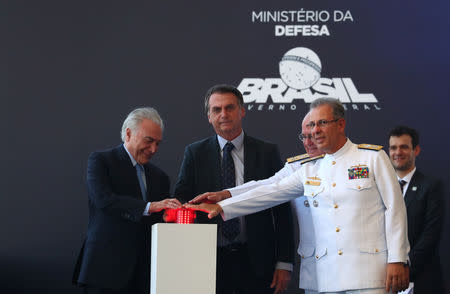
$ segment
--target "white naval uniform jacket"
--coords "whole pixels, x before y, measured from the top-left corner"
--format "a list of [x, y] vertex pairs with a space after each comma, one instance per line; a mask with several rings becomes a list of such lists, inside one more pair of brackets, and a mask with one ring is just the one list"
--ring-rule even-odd
[[[316, 274], [319, 292], [345, 291], [355, 289], [380, 288], [385, 286], [386, 264], [394, 262], [406, 262], [409, 249], [407, 234], [407, 226], [406, 209], [394, 170], [385, 152], [360, 149], [348, 139], [346, 144], [334, 154], [327, 154], [324, 158], [316, 160], [313, 164], [304, 164], [299, 170], [277, 182], [259, 187], [235, 197], [219, 202], [223, 210], [222, 216], [225, 220], [259, 211], [293, 199], [305, 194], [309, 203], [313, 222], [312, 228], [315, 232], [315, 244]], [[359, 178], [350, 179], [356, 168], [368, 168], [368, 172]]]
[[[299, 240], [298, 253], [301, 257], [301, 260], [299, 276], [299, 288], [317, 291], [318, 287], [317, 285], [315, 259], [314, 257], [315, 245], [315, 238], [310, 206], [306, 196], [300, 196], [292, 201], [293, 207], [295, 208], [299, 226]], [[294, 173], [302, 166], [301, 161], [296, 161], [291, 163], [286, 163], [284, 167], [273, 176], [264, 180], [254, 181], [250, 181], [244, 184], [227, 190], [231, 193], [232, 197], [236, 197], [257, 187], [274, 183]], [[315, 164], [313, 163], [304, 163], [307, 164]]]

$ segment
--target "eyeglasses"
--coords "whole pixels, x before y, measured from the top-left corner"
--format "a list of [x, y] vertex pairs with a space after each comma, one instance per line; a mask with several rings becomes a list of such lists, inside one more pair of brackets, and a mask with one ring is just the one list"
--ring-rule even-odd
[[308, 128], [314, 128], [316, 125], [321, 128], [324, 127], [328, 126], [328, 124], [333, 122], [337, 122], [340, 118], [332, 120], [319, 120], [316, 122], [312, 121], [309, 123], [307, 125]]
[[301, 133], [301, 135], [300, 133], [298, 137], [302, 142], [306, 141], [306, 139], [312, 140], [313, 136], [311, 134], [305, 135]]

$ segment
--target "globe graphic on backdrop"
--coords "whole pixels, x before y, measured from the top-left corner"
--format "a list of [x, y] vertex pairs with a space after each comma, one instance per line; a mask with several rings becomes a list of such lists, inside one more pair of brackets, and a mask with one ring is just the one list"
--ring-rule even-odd
[[308, 48], [302, 47], [297, 47], [286, 52], [279, 63], [279, 69], [281, 78], [285, 84], [294, 89], [301, 90], [309, 88], [315, 84], [319, 80], [321, 73], [321, 62], [317, 54]]

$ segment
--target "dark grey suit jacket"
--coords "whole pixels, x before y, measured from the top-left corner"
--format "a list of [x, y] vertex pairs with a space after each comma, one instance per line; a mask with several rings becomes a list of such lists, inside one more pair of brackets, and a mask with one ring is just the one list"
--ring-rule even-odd
[[410, 243], [411, 249], [409, 254], [411, 263], [410, 274], [411, 279], [414, 283], [414, 291], [416, 294], [425, 293], [443, 293], [442, 286], [442, 275], [439, 257], [439, 242], [443, 224], [444, 214], [443, 186], [441, 181], [438, 181], [424, 175], [420, 171], [416, 170], [405, 194], [405, 202], [407, 210], [408, 224], [408, 238]]
[[[258, 276], [271, 278], [277, 261], [292, 263], [294, 250], [292, 214], [289, 202], [271, 209], [265, 210], [245, 217], [246, 230], [250, 259], [254, 271]], [[206, 192], [212, 192], [221, 190], [221, 164], [220, 147], [216, 135], [186, 146], [182, 164], [175, 189], [175, 195], [185, 201], [189, 201], [199, 194]], [[245, 135], [244, 140], [244, 182], [264, 179], [270, 177], [281, 168], [282, 164], [277, 146]], [[210, 221], [204, 216], [202, 222]]]
[[[78, 258], [74, 273], [73, 280], [75, 284], [87, 285], [100, 288], [119, 289], [125, 286], [135, 272], [137, 264], [143, 264], [139, 270], [149, 280], [150, 242], [150, 227], [153, 223], [162, 222], [161, 213], [156, 213], [149, 216], [143, 216], [146, 204], [142, 196], [135, 169], [124, 147], [121, 145], [115, 148], [91, 154], [88, 160], [87, 177], [87, 186], [89, 201], [89, 220], [86, 238]], [[146, 176], [147, 190], [147, 200], [156, 201], [166, 198], [169, 194], [170, 190], [169, 178], [164, 172], [148, 162], [144, 167]]]

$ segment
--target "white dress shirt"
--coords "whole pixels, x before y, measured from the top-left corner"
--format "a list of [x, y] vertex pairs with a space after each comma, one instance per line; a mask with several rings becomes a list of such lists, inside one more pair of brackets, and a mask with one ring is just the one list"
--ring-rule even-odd
[[[403, 196], [404, 198], [405, 196], [412, 178], [416, 170], [416, 167], [413, 167], [415, 168], [402, 178], [398, 177], [398, 174], [397, 177], [399, 181], [403, 180], [406, 182], [404, 186], [403, 187], [403, 192], [402, 190]], [[412, 282], [410, 282], [408, 289], [407, 289], [403, 291], [397, 293], [399, 294], [413, 294], [414, 292], [414, 283]], [[412, 187], [413, 190], [416, 187]]]
[[[244, 185], [244, 133], [242, 130], [241, 134], [231, 141], [230, 142], [235, 146], [231, 151], [231, 155], [233, 159], [235, 168], [235, 172], [236, 186]], [[240, 216], [240, 233], [236, 240], [244, 244], [247, 240], [246, 237], [246, 233], [245, 218]], [[289, 263], [281, 262], [277, 262], [276, 269], [281, 269], [291, 271], [293, 270], [293, 265]], [[223, 157], [223, 149], [225, 145], [228, 141], [221, 136], [217, 135], [218, 143], [219, 141], [220, 151], [221, 157]], [[218, 239], [218, 245], [225, 246], [231, 242], [219, 234]]]

